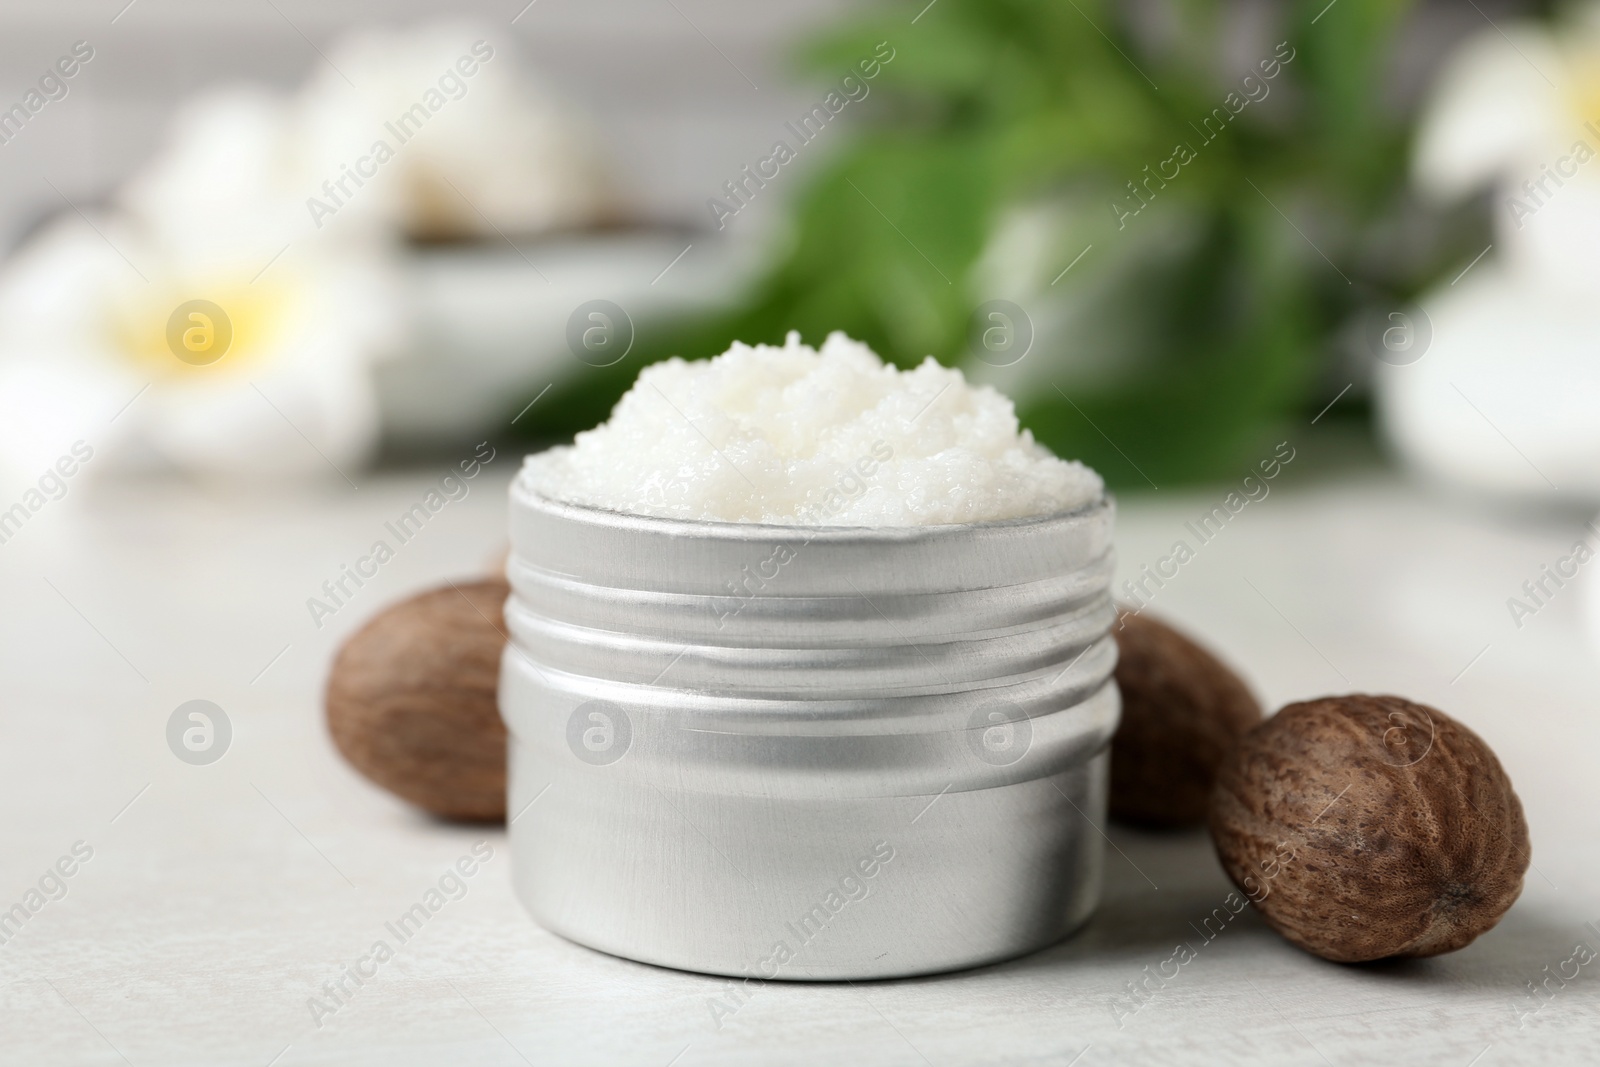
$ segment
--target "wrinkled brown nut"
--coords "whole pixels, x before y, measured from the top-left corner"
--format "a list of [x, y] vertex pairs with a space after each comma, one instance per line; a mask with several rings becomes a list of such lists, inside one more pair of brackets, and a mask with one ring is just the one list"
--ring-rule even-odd
[[502, 609], [510, 590], [504, 579], [492, 578], [429, 591], [385, 609], [347, 640], [333, 663], [326, 694], [327, 720], [335, 743], [347, 760], [372, 781], [416, 805], [444, 817], [467, 820], [496, 820], [505, 818], [506, 736], [496, 700], [500, 656], [504, 645]]
[[1120, 652], [1115, 677], [1122, 696], [1122, 716], [1112, 742], [1110, 814], [1120, 821], [1152, 827], [1171, 828], [1202, 825], [1218, 765], [1240, 737], [1262, 720], [1262, 709], [1240, 678], [1203, 648], [1162, 621], [1123, 610], [1113, 631]]
[[1442, 712], [1392, 696], [1350, 695], [1289, 705], [1244, 738], [1222, 766], [1212, 801], [1209, 824], [1219, 857], [1228, 874], [1277, 932], [1315, 955], [1345, 963], [1394, 956], [1429, 956], [1460, 949], [1494, 926], [1519, 895], [1532, 854], [1521, 804], [1499, 762], [1480, 737]]

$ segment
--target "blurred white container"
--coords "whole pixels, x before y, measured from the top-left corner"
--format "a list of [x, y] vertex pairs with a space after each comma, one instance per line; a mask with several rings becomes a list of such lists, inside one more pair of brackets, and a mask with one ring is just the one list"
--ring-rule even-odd
[[410, 446], [451, 443], [516, 417], [518, 400], [535, 395], [546, 384], [566, 381], [593, 369], [570, 350], [567, 323], [580, 306], [597, 299], [611, 301], [624, 311], [633, 324], [723, 307], [739, 292], [757, 251], [756, 247], [667, 230], [566, 235], [514, 246], [505, 241], [423, 248], [410, 257], [406, 266], [408, 303], [414, 323], [406, 351], [375, 369], [385, 438]]

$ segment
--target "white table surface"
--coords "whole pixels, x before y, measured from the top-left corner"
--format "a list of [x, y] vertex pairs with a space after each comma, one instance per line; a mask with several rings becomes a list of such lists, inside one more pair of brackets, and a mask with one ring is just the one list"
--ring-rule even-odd
[[[1126, 984], [1166, 959], [1230, 890], [1203, 833], [1164, 838], [1112, 828], [1104, 904], [1086, 929], [1062, 945], [1016, 962], [944, 977], [854, 985], [767, 985], [718, 1030], [708, 1006], [722, 981], [635, 964], [574, 946], [536, 927], [510, 893], [504, 832], [434, 823], [371, 786], [342, 763], [323, 729], [320, 691], [336, 643], [386, 601], [481, 568], [499, 549], [512, 456], [502, 454], [464, 501], [450, 505], [319, 632], [303, 602], [444, 471], [370, 475], [309, 493], [244, 492], [190, 482], [73, 488], [0, 548], [0, 907], [10, 907], [78, 840], [94, 854], [0, 951], [0, 1062], [22, 1064], [641, 1064], [1139, 1064], [1593, 1063], [1600, 1058], [1600, 961], [1585, 968], [1535, 1016], [1524, 984], [1567, 958], [1600, 918], [1599, 668], [1580, 627], [1580, 589], [1570, 586], [1517, 631], [1504, 602], [1577, 537], [1576, 517], [1506, 521], [1434, 499], [1391, 475], [1368, 473], [1279, 488], [1248, 508], [1162, 591], [1155, 606], [1232, 657], [1268, 705], [1341, 690], [1393, 691], [1440, 706], [1466, 721], [1495, 747], [1524, 800], [1536, 850], [1523, 897], [1500, 926], [1465, 951], [1434, 960], [1348, 968], [1304, 955], [1246, 911], [1120, 1028], [1113, 1005]], [[307, 1004], [480, 838], [496, 849], [461, 900], [449, 904], [319, 1029]], [[1123, 500], [1118, 541], [1125, 572], [1164, 554], [1187, 520], [1221, 499], [1220, 490], [1155, 493]], [[198, 697], [219, 703], [235, 728], [229, 752], [212, 766], [186, 766], [166, 748], [165, 724], [176, 705]]]

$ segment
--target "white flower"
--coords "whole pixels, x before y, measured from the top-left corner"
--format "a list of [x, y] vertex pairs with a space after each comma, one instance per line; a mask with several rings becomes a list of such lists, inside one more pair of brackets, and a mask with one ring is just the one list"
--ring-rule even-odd
[[303, 203], [313, 173], [289, 98], [263, 88], [242, 85], [208, 89], [178, 108], [155, 154], [114, 196], [119, 207], [167, 244], [182, 250], [223, 250], [276, 241], [273, 252], [292, 241], [312, 235], [317, 230]]
[[0, 464], [28, 473], [49, 463], [78, 437], [95, 449], [97, 469], [156, 465], [229, 474], [346, 476], [376, 445], [379, 418], [370, 364], [393, 350], [405, 330], [393, 275], [399, 235], [465, 236], [521, 233], [593, 221], [608, 202], [592, 154], [556, 108], [530, 87], [511, 57], [470, 27], [429, 26], [406, 32], [377, 31], [349, 39], [296, 98], [247, 87], [209, 91], [179, 110], [157, 155], [113, 197], [113, 208], [95, 221], [68, 213], [0, 269]]
[[302, 194], [321, 221], [350, 214], [384, 218], [410, 235], [433, 237], [495, 237], [587, 224], [608, 210], [611, 199], [595, 151], [568, 116], [535, 84], [504, 44], [504, 36], [469, 24], [446, 23], [360, 32], [332, 49], [297, 101], [297, 121], [314, 177]]
[[97, 470], [153, 466], [236, 475], [348, 477], [376, 445], [379, 418], [369, 364], [392, 351], [403, 324], [391, 274], [392, 251], [382, 237], [349, 225], [319, 234], [304, 210], [305, 167], [288, 102], [263, 90], [239, 88], [208, 91], [178, 111], [156, 156], [114, 196], [115, 209], [94, 220], [65, 213], [0, 270], [0, 462], [26, 472], [79, 437], [95, 449]]
[[[306, 241], [281, 249], [247, 241], [231, 248], [180, 246], [118, 215], [87, 222], [72, 214], [44, 231], [0, 272], [0, 462], [24, 474], [41, 467], [78, 437], [95, 449], [97, 470], [159, 465], [224, 474], [345, 476], [368, 454], [377, 438], [377, 412], [368, 364], [389, 349], [399, 323], [381, 260], [352, 249]], [[175, 311], [196, 299], [211, 301], [223, 314], [201, 307], [197, 318]], [[220, 358], [209, 360], [227, 335], [232, 337]]]
[[1486, 32], [1466, 45], [1443, 73], [1419, 130], [1415, 170], [1418, 187], [1440, 199], [1489, 190], [1495, 234], [1491, 250], [1464, 275], [1421, 299], [1434, 334], [1430, 348], [1412, 365], [1378, 367], [1377, 386], [1380, 413], [1387, 433], [1406, 461], [1438, 481], [1496, 495], [1600, 499], [1600, 335], [1595, 328], [1595, 309], [1600, 306], [1600, 6], [1558, 33], [1531, 25]]

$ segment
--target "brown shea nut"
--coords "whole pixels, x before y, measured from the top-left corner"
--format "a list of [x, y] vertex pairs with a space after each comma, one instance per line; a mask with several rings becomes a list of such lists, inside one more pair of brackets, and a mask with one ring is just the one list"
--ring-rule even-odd
[[503, 578], [494, 577], [428, 591], [384, 609], [345, 642], [334, 662], [327, 687], [326, 712], [332, 739], [345, 758], [370, 780], [418, 806], [446, 818], [485, 821], [505, 818], [507, 735], [496, 704], [499, 663], [504, 643], [502, 609], [510, 589]]
[[1206, 650], [1164, 622], [1123, 609], [1114, 632], [1120, 653], [1115, 675], [1122, 699], [1121, 718], [1111, 746], [1110, 814], [1119, 821], [1151, 827], [1174, 828], [1202, 825], [1218, 766], [1240, 737], [1262, 720], [1262, 709], [1240, 678]]
[[1461, 948], [1495, 925], [1519, 895], [1532, 853], [1521, 804], [1497, 758], [1477, 735], [1439, 710], [1392, 696], [1349, 695], [1290, 704], [1243, 739], [1223, 765], [1212, 799], [1209, 825], [1222, 866], [1274, 929], [1301, 948], [1336, 962], [1359, 962], [1393, 956], [1427, 957]]

